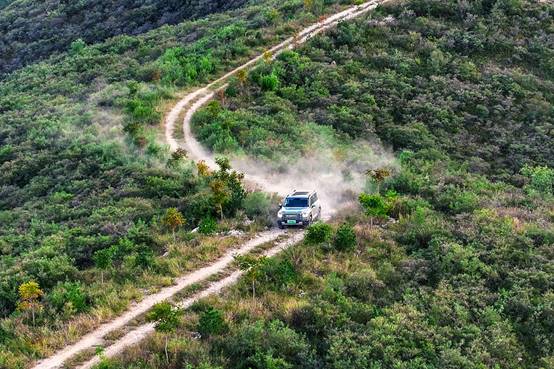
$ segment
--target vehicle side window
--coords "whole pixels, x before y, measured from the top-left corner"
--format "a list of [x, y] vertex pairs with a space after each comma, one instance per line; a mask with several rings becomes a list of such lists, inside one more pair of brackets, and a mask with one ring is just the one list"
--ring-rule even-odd
[[318, 201], [318, 198], [316, 192], [313, 196], [313, 199], [312, 204]]
[[310, 195], [309, 202], [309, 206], [312, 206], [314, 203], [314, 199], [313, 194], [311, 197]]

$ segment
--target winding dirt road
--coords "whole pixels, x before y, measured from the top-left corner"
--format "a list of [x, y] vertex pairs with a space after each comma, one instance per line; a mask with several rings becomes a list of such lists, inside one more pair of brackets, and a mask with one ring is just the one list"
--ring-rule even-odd
[[[64, 348], [48, 358], [37, 362], [32, 369], [55, 369], [63, 367], [66, 362], [82, 352], [106, 344], [105, 338], [108, 334], [129, 326], [131, 322], [151, 309], [155, 304], [169, 299], [188, 286], [203, 281], [228, 269], [231, 265], [235, 255], [249, 253], [261, 245], [276, 241], [280, 236], [287, 235], [286, 239], [280, 242], [264, 253], [268, 256], [274, 255], [302, 240], [304, 232], [289, 232], [281, 230], [271, 230], [261, 234], [236, 249], [230, 251], [210, 265], [178, 278], [173, 286], [164, 288], [159, 292], [146, 297], [118, 318], [106, 323], [84, 336], [77, 342]], [[189, 93], [176, 104], [166, 117], [165, 137], [172, 151], [183, 148], [188, 151], [189, 158], [197, 161], [204, 160], [212, 169], [216, 167], [213, 156], [191, 134], [190, 121], [196, 111], [213, 98], [218, 89], [224, 87], [229, 78], [241, 70], [254, 66], [264, 55], [260, 55], [204, 87]], [[317, 34], [337, 25], [339, 22], [357, 17], [373, 9], [387, 0], [375, 0], [349, 8], [303, 30], [295, 38], [291, 37], [269, 50], [274, 57], [282, 52], [305, 42]], [[106, 357], [112, 357], [122, 352], [125, 348], [137, 343], [153, 332], [154, 328], [153, 324], [143, 324], [129, 331], [106, 348], [102, 354]], [[179, 304], [183, 308], [190, 306], [193, 302], [211, 294], [220, 292], [224, 288], [236, 282], [241, 275], [241, 271], [236, 271], [228, 276], [210, 285], [205, 289]], [[256, 184], [266, 191], [282, 193], [271, 181], [245, 171], [246, 179]], [[183, 111], [185, 112], [183, 123], [184, 139], [181, 144], [173, 136], [176, 122]], [[96, 356], [79, 366], [80, 369], [89, 369], [99, 362], [99, 358]]]

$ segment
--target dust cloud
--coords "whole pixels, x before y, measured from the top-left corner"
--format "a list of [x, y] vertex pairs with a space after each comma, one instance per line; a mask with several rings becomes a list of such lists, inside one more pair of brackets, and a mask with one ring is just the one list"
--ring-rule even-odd
[[367, 185], [367, 179], [366, 172], [371, 169], [386, 167], [394, 170], [398, 166], [391, 151], [376, 143], [360, 141], [345, 148], [320, 147], [302, 155], [291, 158], [282, 158], [277, 163], [259, 160], [244, 156], [231, 158], [232, 168], [244, 174], [248, 187], [274, 193], [282, 197], [294, 190], [316, 190], [321, 201], [325, 216], [330, 216], [337, 210], [357, 201], [358, 194], [365, 190]]

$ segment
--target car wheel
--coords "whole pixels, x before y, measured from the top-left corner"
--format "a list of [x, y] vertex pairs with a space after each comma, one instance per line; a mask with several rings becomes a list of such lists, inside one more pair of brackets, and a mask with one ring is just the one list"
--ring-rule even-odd
[[277, 222], [278, 228], [280, 229], [284, 229], [285, 228], [282, 222]]

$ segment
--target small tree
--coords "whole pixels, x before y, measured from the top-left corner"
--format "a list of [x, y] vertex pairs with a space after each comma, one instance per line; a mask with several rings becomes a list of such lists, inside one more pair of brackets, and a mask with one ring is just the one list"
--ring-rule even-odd
[[40, 287], [38, 283], [34, 281], [30, 281], [20, 285], [18, 290], [19, 294], [19, 301], [18, 306], [19, 310], [24, 311], [30, 311], [32, 316], [32, 323], [34, 327], [35, 321], [36, 312], [42, 308], [41, 304], [40, 299], [44, 294]]
[[264, 62], [267, 64], [271, 63], [272, 59], [273, 59], [273, 55], [271, 51], [268, 50], [264, 52], [263, 57]]
[[241, 89], [243, 92], [248, 79], [248, 74], [246, 70], [244, 69], [239, 69], [241, 70], [237, 71], [237, 78], [240, 84], [241, 88]]
[[185, 222], [185, 220], [183, 216], [179, 210], [175, 208], [168, 208], [162, 220], [162, 223], [166, 226], [171, 229], [173, 237], [174, 243], [175, 241], [175, 232], [178, 227], [182, 226]]
[[167, 362], [169, 363], [168, 346], [168, 341], [169, 339], [168, 334], [175, 331], [178, 326], [180, 322], [180, 318], [182, 311], [176, 308], [172, 307], [172, 305], [167, 302], [162, 302], [155, 305], [150, 312], [146, 316], [147, 321], [151, 322], [155, 322], [155, 327], [156, 331], [165, 334], [165, 341], [164, 350]]
[[245, 272], [245, 278], [251, 283], [252, 291], [252, 295], [253, 301], [255, 298], [256, 288], [256, 284], [258, 280], [263, 274], [263, 269], [268, 259], [264, 256], [257, 257], [249, 255], [245, 255], [243, 256], [236, 256], [235, 259], [238, 264], [240, 269]]
[[223, 219], [224, 218], [223, 207], [230, 199], [230, 195], [224, 181], [220, 179], [216, 179], [210, 182], [210, 187], [212, 191], [212, 200], [215, 206], [220, 214], [220, 218]]
[[209, 167], [206, 163], [206, 162], [202, 160], [197, 163], [197, 169], [198, 175], [202, 177], [206, 177], [210, 175], [210, 171]]
[[225, 89], [220, 89], [216, 91], [216, 95], [218, 99], [221, 103], [222, 106], [225, 106], [226, 102], [226, 96]]
[[369, 170], [365, 173], [375, 182], [377, 186], [377, 193], [380, 193], [380, 187], [382, 182], [391, 175], [391, 171], [387, 168], [376, 168], [378, 169]]
[[374, 218], [382, 218], [387, 216], [388, 210], [388, 206], [386, 201], [384, 197], [379, 194], [368, 194], [362, 193], [359, 197], [359, 201], [365, 210], [367, 215], [370, 216], [370, 224], [373, 228], [373, 222]]
[[116, 249], [113, 247], [109, 247], [111, 248], [102, 249], [95, 252], [93, 256], [93, 260], [97, 268], [100, 269], [101, 279], [101, 283], [104, 284], [104, 271], [110, 269], [113, 265]]

